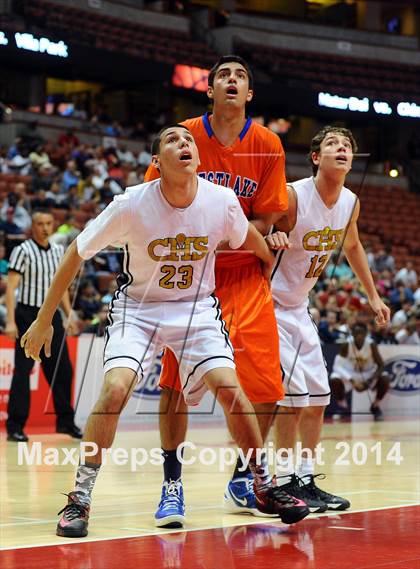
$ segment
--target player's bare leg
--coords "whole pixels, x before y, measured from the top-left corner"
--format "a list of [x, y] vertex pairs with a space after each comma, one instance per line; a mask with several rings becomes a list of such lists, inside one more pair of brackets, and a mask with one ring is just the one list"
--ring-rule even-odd
[[312, 498], [317, 499], [325, 503], [328, 509], [333, 510], [344, 510], [350, 508], [350, 502], [346, 499], [327, 492], [318, 487], [315, 483], [315, 476], [326, 477], [323, 475], [314, 475], [316, 454], [315, 450], [321, 439], [325, 408], [324, 406], [309, 406], [304, 409], [300, 424], [300, 432], [303, 449], [309, 449], [308, 457], [302, 456], [301, 462], [298, 473], [300, 479], [303, 484], [303, 492]]
[[57, 535], [64, 537], [83, 537], [87, 535], [88, 520], [91, 501], [91, 495], [102, 460], [102, 450], [110, 448], [114, 440], [119, 418], [137, 382], [137, 374], [132, 370], [125, 368], [115, 368], [105, 374], [104, 383], [99, 398], [88, 419], [82, 443], [96, 445], [97, 452], [79, 464], [76, 475], [75, 490], [68, 495], [68, 503], [62, 511], [63, 515], [57, 526]]
[[266, 441], [267, 438], [275, 417], [277, 409], [277, 402], [272, 402], [270, 403], [252, 403], [257, 419], [263, 441]]
[[185, 441], [188, 424], [188, 408], [183, 397], [182, 393], [165, 387], [162, 389], [159, 407], [159, 422], [161, 445], [163, 449], [176, 449], [178, 445]]
[[[312, 496], [306, 489], [301, 486], [301, 482], [296, 473], [296, 466], [297, 458], [295, 454], [295, 448], [298, 437], [299, 430], [301, 430], [307, 407], [291, 407], [279, 406], [279, 410], [275, 422], [276, 447], [279, 454], [277, 460], [277, 482], [279, 486], [289, 493], [304, 500], [307, 504], [311, 512], [324, 512], [327, 508], [326, 504], [315, 496]], [[306, 469], [313, 464], [310, 457], [302, 456], [301, 468], [305, 465]], [[305, 444], [301, 444], [305, 449]]]
[[323, 424], [325, 408], [324, 406], [309, 406], [304, 408], [303, 407], [299, 430], [303, 449], [307, 449], [311, 451], [313, 458], [315, 455], [315, 449], [320, 441]]
[[280, 489], [273, 485], [264, 453], [259, 457], [258, 449], [262, 448], [263, 442], [253, 407], [244, 394], [238, 383], [235, 372], [229, 368], [217, 368], [206, 373], [203, 379], [210, 391], [214, 394], [224, 411], [230, 431], [245, 457], [250, 449], [252, 452], [249, 464], [253, 477], [256, 507], [262, 512], [268, 514], [278, 514], [284, 523], [294, 523], [305, 517], [310, 511], [301, 500], [290, 501], [290, 497]]

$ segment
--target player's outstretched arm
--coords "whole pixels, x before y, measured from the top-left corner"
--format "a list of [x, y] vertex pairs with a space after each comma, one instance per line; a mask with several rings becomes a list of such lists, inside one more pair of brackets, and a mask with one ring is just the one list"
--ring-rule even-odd
[[262, 235], [258, 231], [252, 223], [248, 223], [248, 232], [244, 242], [243, 243], [241, 248], [245, 250], [251, 251], [262, 260], [262, 270], [264, 277], [268, 280], [270, 280], [271, 274], [275, 259], [273, 254], [268, 247]]
[[382, 301], [376, 289], [368, 263], [367, 257], [359, 238], [357, 224], [357, 220], [359, 216], [360, 208], [360, 204], [358, 200], [349, 226], [344, 244], [344, 251], [350, 265], [363, 287], [368, 297], [369, 303], [376, 316], [375, 320], [378, 326], [386, 326], [390, 320], [390, 310]]
[[40, 350], [44, 347], [46, 357], [51, 356], [51, 342], [53, 334], [52, 319], [57, 308], [71, 283], [79, 270], [83, 260], [79, 255], [77, 250], [76, 239], [68, 248], [54, 276], [44, 301], [39, 311], [36, 319], [31, 325], [21, 339], [21, 346], [24, 348], [26, 357], [32, 357], [35, 361], [40, 361]]

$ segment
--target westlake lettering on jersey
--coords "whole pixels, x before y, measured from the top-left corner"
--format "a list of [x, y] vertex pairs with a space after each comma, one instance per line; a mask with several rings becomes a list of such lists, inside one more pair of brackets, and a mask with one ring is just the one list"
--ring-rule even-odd
[[200, 236], [196, 237], [190, 236], [181, 233], [173, 237], [167, 237], [155, 239], [148, 244], [148, 253], [151, 259], [158, 262], [167, 261], [177, 262], [178, 261], [197, 261], [204, 258], [208, 251], [208, 236]]
[[[237, 175], [233, 180], [231, 173], [216, 171], [217, 172], [210, 171], [206, 172], [199, 172], [198, 175], [203, 178], [213, 183], [227, 187], [230, 187], [238, 197], [249, 198], [253, 197], [258, 187], [258, 182], [257, 182], [244, 176]], [[232, 184], [230, 183], [232, 177]]]
[[308, 251], [318, 251], [316, 252], [332, 251], [338, 246], [342, 239], [344, 233], [344, 229], [340, 229], [334, 230], [329, 227], [325, 227], [324, 229], [311, 231], [305, 234], [302, 240], [303, 248]]

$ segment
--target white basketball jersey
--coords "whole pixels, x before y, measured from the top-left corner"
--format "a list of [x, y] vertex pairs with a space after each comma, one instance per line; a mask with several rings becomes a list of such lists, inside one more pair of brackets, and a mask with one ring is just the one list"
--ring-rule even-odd
[[237, 198], [230, 188], [219, 186], [198, 177], [198, 190], [193, 202], [186, 208], [176, 208], [170, 205], [161, 192], [159, 179], [127, 189], [125, 193], [115, 197], [112, 203], [77, 236], [78, 253], [84, 259], [89, 259], [99, 251], [110, 245], [124, 246], [125, 253], [123, 274], [119, 290], [138, 302], [175, 301], [193, 301], [208, 297], [215, 288], [214, 268], [215, 258], [214, 252], [220, 241], [228, 240], [232, 249], [239, 248], [245, 240], [248, 229], [248, 222]]
[[297, 306], [308, 300], [308, 294], [321, 275], [331, 255], [339, 246], [344, 236], [346, 227], [351, 218], [357, 197], [348, 189], [343, 186], [337, 201], [332, 208], [328, 208], [319, 195], [314, 182], [314, 178], [310, 177], [291, 184], [297, 195], [297, 213], [296, 224], [288, 237], [292, 248], [278, 252], [272, 276], [272, 294], [275, 301], [284, 306], [291, 307]]
[[349, 341], [348, 350], [348, 355], [346, 359], [351, 368], [359, 372], [371, 371], [378, 366], [377, 365], [373, 358], [371, 344], [372, 346], [372, 340], [367, 336], [361, 348], [359, 350], [355, 345], [353, 337], [350, 337]]

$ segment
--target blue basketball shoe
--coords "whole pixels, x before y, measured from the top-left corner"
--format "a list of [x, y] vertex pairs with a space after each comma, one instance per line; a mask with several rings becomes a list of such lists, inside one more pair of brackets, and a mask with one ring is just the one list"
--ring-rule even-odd
[[161, 500], [155, 515], [155, 523], [156, 527], [171, 528], [183, 528], [185, 521], [185, 508], [183, 490], [181, 479], [175, 480], [164, 481], [162, 488]]
[[248, 513], [260, 517], [278, 517], [275, 515], [262, 513], [257, 509], [255, 495], [253, 487], [253, 477], [250, 472], [246, 477], [231, 479], [228, 484], [224, 494], [223, 506], [225, 511], [229, 513]]

